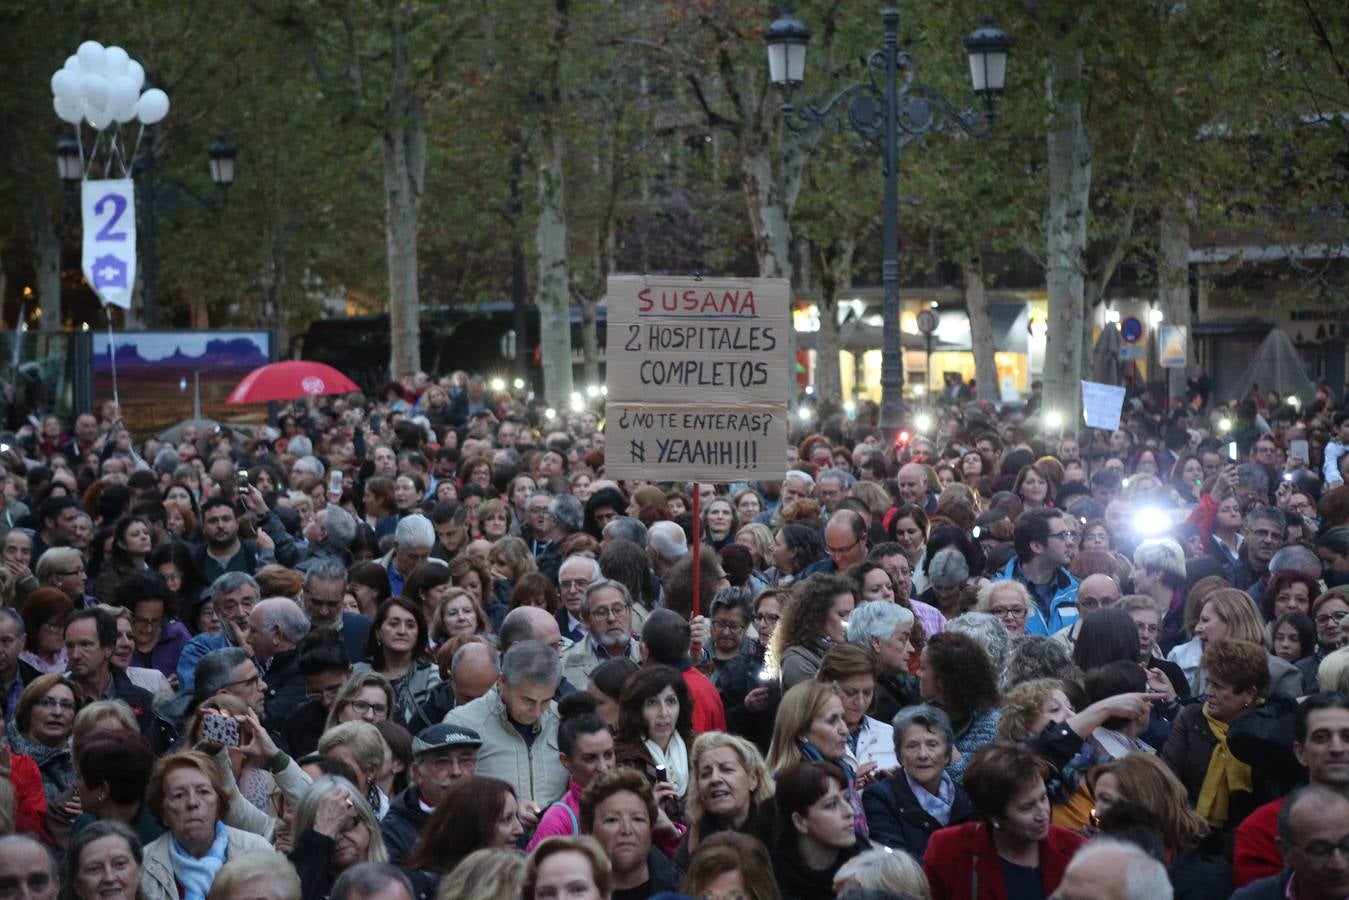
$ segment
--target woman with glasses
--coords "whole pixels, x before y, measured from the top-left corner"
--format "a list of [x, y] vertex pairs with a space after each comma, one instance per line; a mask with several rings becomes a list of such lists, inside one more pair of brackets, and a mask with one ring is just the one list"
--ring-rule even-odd
[[427, 650], [428, 628], [417, 605], [401, 597], [393, 597], [382, 604], [370, 628], [365, 647], [366, 662], [358, 663], [353, 667], [355, 671], [373, 671], [386, 677], [393, 688], [394, 702], [387, 717], [414, 733], [433, 724], [424, 708], [430, 698], [431, 692], [440, 680], [438, 671]]
[[75, 773], [70, 744], [75, 715], [83, 704], [83, 691], [74, 681], [63, 675], [51, 673], [37, 677], [25, 688], [6, 728], [5, 739], [10, 751], [31, 757], [40, 770], [49, 808], [56, 805], [57, 797], [74, 783]]
[[[25, 646], [18, 659], [40, 673], [64, 673], [67, 669], [67, 661], [64, 643], [64, 621], [74, 608], [70, 597], [57, 587], [41, 587], [30, 593], [19, 610], [24, 622]], [[77, 558], [79, 551], [71, 551]], [[42, 559], [38, 568], [42, 568]]]
[[360, 671], [354, 673], [341, 688], [331, 706], [324, 727], [325, 731], [340, 723], [355, 721], [364, 721], [372, 724], [377, 721], [388, 720], [395, 703], [393, 688], [387, 678], [375, 671]]
[[[1150, 687], [1165, 691], [1168, 686], [1174, 696], [1184, 698], [1190, 696], [1190, 687], [1181, 666], [1161, 656], [1159, 642], [1161, 630], [1161, 617], [1156, 600], [1149, 595], [1131, 594], [1121, 598], [1116, 608], [1126, 613], [1134, 623], [1139, 641], [1139, 661], [1148, 670]], [[1165, 685], [1158, 679], [1165, 679]]]
[[1010, 638], [1015, 639], [1024, 636], [1030, 601], [1028, 590], [1019, 582], [1012, 580], [1000, 580], [985, 583], [979, 590], [975, 609], [979, 612], [987, 613], [996, 617], [1006, 630]]
[[1316, 631], [1315, 647], [1313, 653], [1295, 664], [1301, 674], [1303, 687], [1306, 693], [1316, 692], [1317, 670], [1323, 658], [1346, 644], [1346, 631], [1349, 627], [1349, 590], [1334, 587], [1316, 598], [1311, 606], [1310, 615]]
[[115, 589], [114, 598], [117, 606], [130, 611], [133, 640], [135, 646], [131, 662], [138, 667], [156, 669], [168, 677], [175, 675], [183, 648], [192, 638], [185, 626], [177, 620], [177, 603], [173, 593], [158, 575], [149, 573], [135, 573], [125, 578]]

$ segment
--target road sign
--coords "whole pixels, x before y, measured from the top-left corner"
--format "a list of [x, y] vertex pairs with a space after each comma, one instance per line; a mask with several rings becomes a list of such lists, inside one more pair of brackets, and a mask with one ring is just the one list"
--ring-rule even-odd
[[1126, 343], [1133, 344], [1139, 341], [1143, 334], [1143, 325], [1139, 318], [1131, 316], [1124, 319], [1120, 326], [1120, 335], [1122, 340]]
[[917, 326], [920, 332], [924, 334], [930, 334], [935, 331], [938, 325], [938, 318], [935, 312], [930, 309], [925, 309], [920, 312], [917, 317]]
[[1167, 368], [1181, 368], [1186, 365], [1188, 353], [1187, 326], [1164, 325], [1159, 328], [1158, 354], [1160, 366]]
[[1138, 361], [1144, 359], [1145, 355], [1145, 347], [1134, 345], [1121, 345], [1119, 349], [1119, 359], [1122, 361]]

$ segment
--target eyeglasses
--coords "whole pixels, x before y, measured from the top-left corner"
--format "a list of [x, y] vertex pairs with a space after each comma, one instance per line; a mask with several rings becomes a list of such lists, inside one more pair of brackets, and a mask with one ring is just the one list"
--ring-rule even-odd
[[780, 621], [781, 617], [780, 615], [770, 614], [761, 614], [755, 614], [753, 618], [756, 625], [771, 624], [775, 624]]
[[1333, 623], [1337, 624], [1341, 622], [1347, 617], [1349, 617], [1349, 610], [1342, 610], [1335, 612], [1317, 615], [1314, 620], [1316, 625], [1323, 626]]
[[83, 575], [87, 574], [86, 570], [83, 566], [77, 569], [66, 571], [58, 571], [53, 573], [59, 577], [69, 577], [77, 575]]
[[1345, 837], [1338, 844], [1327, 841], [1312, 841], [1305, 845], [1300, 845], [1290, 840], [1285, 839], [1287, 843], [1303, 852], [1309, 857], [1319, 862], [1328, 861], [1336, 851], [1349, 860], [1349, 837]]
[[78, 707], [74, 701], [57, 699], [49, 696], [40, 698], [33, 703], [34, 706], [48, 709], [58, 710], [63, 713], [67, 712], [74, 713]]
[[604, 607], [592, 607], [589, 612], [593, 618], [606, 620], [611, 619], [618, 620], [630, 609], [626, 603], [622, 603]]
[[1072, 532], [1068, 530], [1060, 530], [1062, 531], [1051, 532], [1047, 533], [1046, 538], [1049, 539], [1066, 539], [1071, 536]]
[[148, 628], [157, 628], [161, 626], [164, 620], [162, 617], [152, 619], [140, 616], [133, 616], [131, 620], [133, 625]]
[[430, 758], [423, 758], [416, 760], [419, 767], [433, 770], [444, 771], [451, 768], [463, 768], [476, 764], [476, 753], [463, 753], [458, 754], [438, 756]]
[[260, 673], [256, 673], [251, 677], [227, 683], [224, 688], [242, 687], [255, 687], [261, 679]]
[[1102, 597], [1098, 598], [1078, 595], [1076, 605], [1081, 610], [1095, 610], [1105, 608], [1112, 608], [1117, 601], [1115, 597]]
[[1008, 618], [1015, 619], [1019, 619], [1024, 618], [1027, 614], [1027, 610], [1025, 606], [1008, 607], [1008, 606], [990, 607], [988, 613], [1000, 619]]
[[845, 547], [839, 548], [826, 546], [827, 553], [832, 556], [847, 553], [857, 546], [861, 542], [862, 538], [858, 538]]
[[322, 688], [317, 691], [306, 691], [306, 699], [327, 700], [331, 700], [336, 697], [342, 686], [341, 682], [338, 684]]
[[745, 630], [746, 625], [737, 621], [719, 620], [712, 620], [712, 627], [719, 631], [736, 632]]
[[354, 711], [360, 715], [364, 715], [371, 713], [379, 717], [387, 716], [388, 710], [388, 706], [384, 704], [373, 704], [364, 700], [357, 699], [350, 701], [349, 705]]
[[590, 579], [569, 579], [558, 582], [560, 590], [574, 590], [587, 588], [591, 584]]

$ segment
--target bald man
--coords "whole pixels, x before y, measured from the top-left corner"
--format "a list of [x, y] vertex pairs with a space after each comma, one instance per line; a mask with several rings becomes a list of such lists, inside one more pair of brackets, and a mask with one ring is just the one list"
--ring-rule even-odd
[[498, 673], [497, 652], [487, 643], [472, 643], [462, 647], [453, 654], [450, 667], [450, 678], [456, 706], [461, 706], [486, 694], [497, 681]]
[[1052, 637], [1066, 646], [1071, 653], [1080, 632], [1082, 624], [1089, 616], [1103, 609], [1114, 608], [1119, 602], [1121, 595], [1119, 587], [1114, 578], [1103, 574], [1093, 574], [1088, 576], [1079, 583], [1077, 594], [1077, 608], [1079, 616], [1073, 623], [1054, 633]]
[[1068, 866], [1060, 883], [1049, 900], [1173, 900], [1173, 890], [1165, 866], [1134, 844], [1108, 838], [1097, 838], [1078, 851]]

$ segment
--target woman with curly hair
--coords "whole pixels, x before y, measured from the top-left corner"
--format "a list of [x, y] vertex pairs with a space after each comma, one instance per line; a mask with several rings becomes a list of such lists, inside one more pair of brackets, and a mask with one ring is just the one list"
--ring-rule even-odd
[[625, 681], [619, 700], [619, 715], [615, 746], [615, 758], [618, 764], [638, 770], [652, 782], [662, 808], [673, 822], [683, 821], [682, 809], [691, 781], [689, 750], [692, 744], [692, 700], [682, 676], [674, 667], [657, 665], [643, 668]]
[[489, 459], [481, 457], [476, 457], [461, 464], [458, 471], [461, 486], [466, 486], [472, 484], [478, 486], [484, 493], [485, 498], [491, 498], [496, 496], [497, 492], [493, 484], [493, 467]]
[[793, 588], [791, 598], [774, 633], [766, 661], [766, 667], [770, 674], [778, 674], [783, 694], [798, 683], [812, 679], [818, 671], [825, 653], [832, 644], [846, 640], [845, 621], [856, 606], [852, 583], [844, 576], [820, 573], [809, 577]]
[[772, 565], [765, 574], [771, 586], [784, 587], [790, 585], [803, 570], [824, 557], [825, 549], [819, 530], [803, 525], [790, 524], [782, 526], [775, 537], [767, 559]]
[[961, 756], [948, 767], [952, 777], [959, 781], [970, 755], [994, 739], [1000, 715], [997, 676], [988, 655], [970, 636], [947, 631], [931, 637], [921, 654], [919, 672], [920, 694], [924, 700], [935, 705], [948, 715], [955, 733], [955, 746]]

